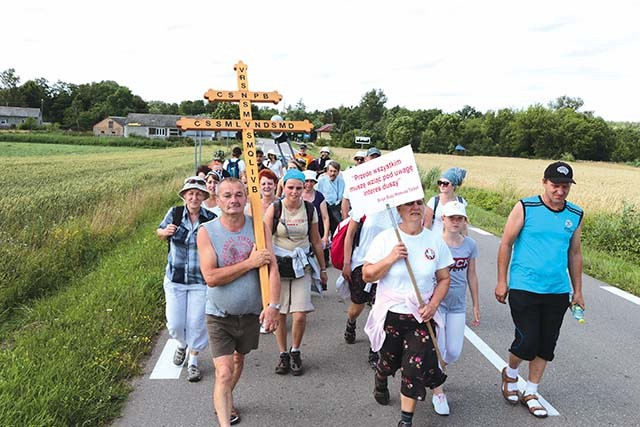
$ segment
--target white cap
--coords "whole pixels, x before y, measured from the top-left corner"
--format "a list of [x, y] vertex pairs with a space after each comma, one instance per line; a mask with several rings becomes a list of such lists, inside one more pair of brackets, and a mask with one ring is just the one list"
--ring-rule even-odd
[[359, 157], [360, 158], [365, 158], [367, 153], [365, 152], [367, 151], [357, 151], [354, 156], [354, 159]]
[[446, 217], [455, 216], [463, 216], [467, 219], [466, 209], [464, 205], [458, 201], [451, 201], [444, 204], [442, 212], [443, 212], [443, 216], [448, 216]]
[[321, 148], [320, 153], [325, 152], [329, 153], [330, 154], [331, 152], [328, 146], [325, 146]]
[[312, 180], [316, 182], [317, 182], [317, 176], [315, 171], [309, 170], [304, 170], [303, 173], [305, 177], [305, 181], [308, 180]]

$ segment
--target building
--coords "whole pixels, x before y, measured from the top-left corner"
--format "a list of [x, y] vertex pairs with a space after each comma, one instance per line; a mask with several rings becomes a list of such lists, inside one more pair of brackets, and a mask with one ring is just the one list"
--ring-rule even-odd
[[332, 124], [326, 124], [322, 126], [315, 130], [316, 136], [317, 134], [317, 139], [322, 139], [331, 140], [331, 134], [330, 134], [334, 127], [334, 125]]
[[0, 106], [0, 128], [15, 128], [26, 121], [27, 119], [32, 118], [36, 120], [37, 126], [42, 126], [42, 114], [40, 108], [32, 108], [14, 107]]
[[182, 131], [177, 127], [176, 122], [183, 116], [175, 115], [151, 114], [133, 113], [129, 113], [126, 119], [124, 129], [124, 136], [141, 136], [151, 138], [156, 138], [165, 139], [169, 137], [177, 137], [182, 136]]
[[126, 119], [125, 117], [109, 116], [93, 126], [93, 131], [94, 135], [99, 136], [109, 136], [120, 137], [124, 136], [124, 131], [125, 127]]

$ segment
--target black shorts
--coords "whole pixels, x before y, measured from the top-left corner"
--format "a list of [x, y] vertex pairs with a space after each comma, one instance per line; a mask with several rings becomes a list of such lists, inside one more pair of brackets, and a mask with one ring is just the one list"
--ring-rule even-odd
[[515, 337], [509, 351], [517, 357], [531, 362], [536, 356], [548, 361], [553, 360], [555, 348], [564, 316], [570, 303], [569, 294], [540, 294], [519, 290], [510, 290], [508, 300], [515, 329]]
[[369, 292], [365, 291], [366, 283], [362, 277], [362, 265], [355, 268], [351, 273], [351, 281], [349, 285], [351, 301], [355, 304], [364, 304], [368, 302], [374, 303], [377, 284], [373, 283]]

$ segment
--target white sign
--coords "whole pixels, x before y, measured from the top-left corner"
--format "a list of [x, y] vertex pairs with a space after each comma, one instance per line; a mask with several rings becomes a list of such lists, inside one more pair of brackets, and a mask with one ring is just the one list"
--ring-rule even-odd
[[424, 198], [424, 193], [414, 155], [410, 144], [400, 149], [391, 152], [352, 168], [347, 169], [343, 173], [351, 205], [356, 217], [369, 213], [385, 210], [387, 203], [391, 208], [405, 203]]
[[355, 139], [355, 143], [358, 144], [370, 144], [370, 137], [357, 136]]

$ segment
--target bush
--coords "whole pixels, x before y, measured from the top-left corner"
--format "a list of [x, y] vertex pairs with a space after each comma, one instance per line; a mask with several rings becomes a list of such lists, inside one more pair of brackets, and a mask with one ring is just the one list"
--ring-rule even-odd
[[604, 214], [586, 215], [583, 226], [583, 241], [590, 247], [632, 259], [636, 262], [640, 262], [640, 212], [637, 207], [632, 204], [625, 203], [620, 214]]

